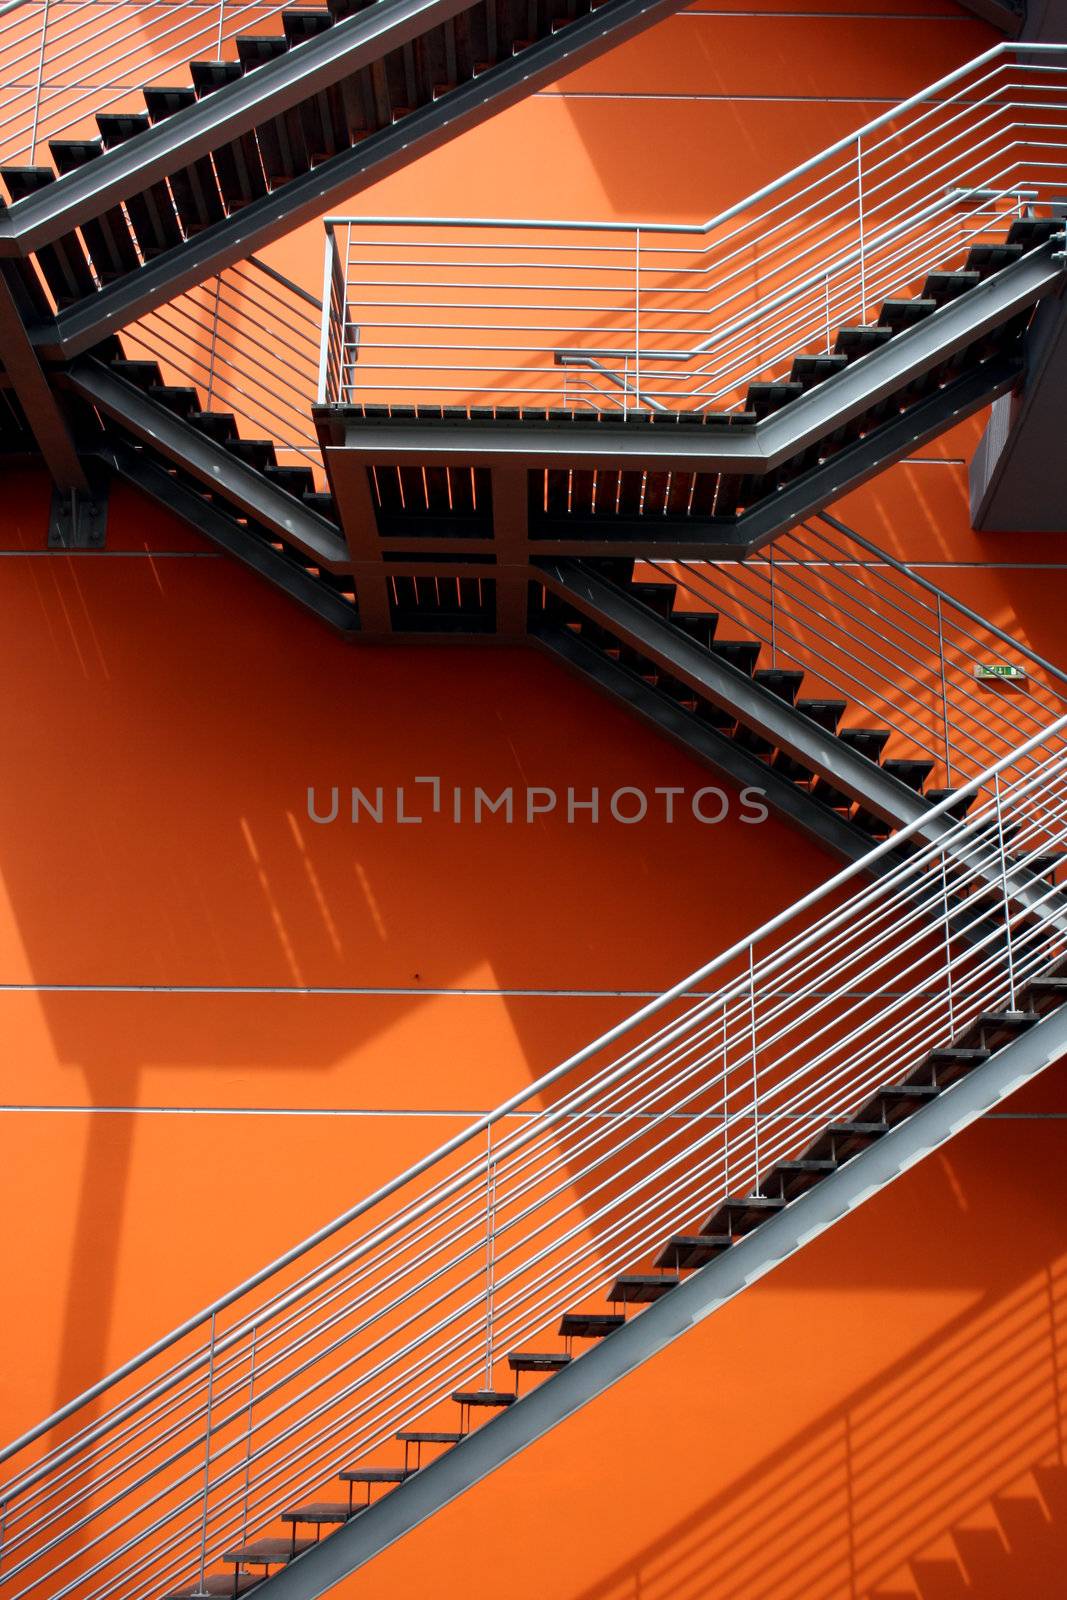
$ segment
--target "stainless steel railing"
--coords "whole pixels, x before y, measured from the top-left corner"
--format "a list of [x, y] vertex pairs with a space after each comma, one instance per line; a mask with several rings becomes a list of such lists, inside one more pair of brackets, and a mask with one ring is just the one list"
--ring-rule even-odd
[[719, 616], [716, 638], [755, 638], [763, 647], [760, 665], [804, 672], [804, 696], [838, 698], [847, 703], [842, 729], [872, 727], [889, 730], [884, 755], [925, 759], [933, 765], [928, 788], [950, 787], [975, 778], [1062, 713], [1067, 702], [1067, 674], [1003, 630], [833, 516], [825, 513], [800, 525], [741, 563], [643, 559], [638, 575], [676, 584], [679, 610], [713, 611]]
[[[502, 1384], [507, 1350], [547, 1335], [562, 1312], [596, 1301], [620, 1269], [641, 1267], [673, 1231], [695, 1229], [725, 1195], [757, 1191], [776, 1161], [796, 1155], [825, 1124], [848, 1115], [991, 1006], [1015, 1005], [1028, 978], [1065, 957], [1058, 889], [1045, 876], [1048, 855], [1067, 843], [1067, 717], [1061, 717], [970, 784], [991, 798], [965, 820], [949, 825], [947, 800], [921, 826], [946, 825], [936, 843], [921, 844], [917, 826], [902, 831], [542, 1077], [0, 1452], [9, 1477], [0, 1489], [0, 1590], [8, 1600], [147, 1599], [202, 1577], [225, 1550], [272, 1527], [282, 1507], [331, 1483], [340, 1469], [393, 1451], [396, 1430], [445, 1415], [455, 1387]], [[912, 849], [872, 882], [869, 868], [906, 842]]]
[[875, 322], [884, 299], [918, 294], [928, 271], [961, 267], [972, 243], [1000, 242], [1021, 214], [1063, 215], [1067, 195], [1067, 45], [999, 44], [704, 224], [690, 225], [453, 218], [334, 218], [326, 224], [326, 248], [345, 289], [332, 303], [334, 360], [320, 371], [320, 399], [334, 403], [593, 409], [601, 411], [738, 409], [751, 382], [784, 379], [795, 355], [828, 353], [841, 326]]
[[96, 138], [95, 116], [98, 111], [144, 111], [141, 87], [158, 84], [189, 85], [188, 63], [196, 58], [236, 59], [235, 38], [242, 32], [280, 31], [274, 21], [286, 7], [275, 0], [10, 0], [0, 14], [0, 165], [49, 164], [48, 140], [58, 138]]
[[321, 307], [315, 296], [254, 256], [169, 301], [122, 330], [121, 341], [128, 358], [158, 360], [167, 384], [190, 385], [197, 389], [202, 409], [233, 413], [243, 438], [273, 442], [279, 464], [310, 467], [318, 487], [325, 486], [325, 472], [311, 416], [319, 358]]

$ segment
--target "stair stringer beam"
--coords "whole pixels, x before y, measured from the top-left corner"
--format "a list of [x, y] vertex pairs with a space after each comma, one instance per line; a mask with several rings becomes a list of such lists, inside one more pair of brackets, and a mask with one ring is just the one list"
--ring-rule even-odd
[[[953, 821], [945, 812], [934, 816], [929, 802], [874, 762], [856, 752], [741, 671], [701, 647], [648, 608], [636, 603], [605, 579], [576, 562], [538, 562], [536, 571], [548, 588], [668, 670], [750, 728], [898, 828], [918, 822], [917, 842], [934, 845], [951, 835]], [[1049, 900], [1046, 887], [1025, 870], [1009, 866], [1007, 880], [1013, 898], [1047, 926], [1067, 935], [1067, 908]], [[994, 851], [986, 862], [971, 862], [971, 870], [983, 876], [993, 888], [1003, 887], [999, 858]]]
[[350, 560], [346, 543], [338, 529], [215, 441], [206, 436], [94, 358], [75, 363], [64, 379], [76, 393], [119, 423], [144, 444], [202, 482], [206, 488], [222, 496], [283, 539], [296, 546], [331, 572], [348, 571]]
[[434, 466], [524, 466], [540, 469], [635, 469], [768, 475], [835, 430], [907, 387], [1050, 293], [1064, 275], [1051, 243], [1035, 248], [993, 276], [757, 423], [722, 431], [679, 425], [674, 416], [646, 423], [599, 420], [588, 426], [522, 421], [471, 420], [348, 419], [341, 408], [317, 405], [313, 410], [323, 438], [369, 463]]
[[670, 1292], [409, 1479], [327, 1539], [301, 1555], [260, 1587], [273, 1600], [315, 1600], [548, 1432], [594, 1400], [829, 1229], [1053, 1064], [1067, 1049], [1067, 1006], [1063, 1006], [894, 1128]]
[[[759, 788], [770, 807], [838, 856], [849, 862], [861, 859], [873, 848], [871, 838], [725, 737], [700, 723], [621, 667], [606, 659], [566, 629], [538, 628], [530, 635], [539, 646], [646, 720], [740, 786]], [[899, 867], [900, 857], [892, 852], [880, 858], [872, 867], [872, 875]]]
[[[629, 598], [608, 581], [574, 561], [538, 562], [538, 574], [553, 592], [672, 673], [775, 745], [898, 828], [921, 821], [930, 807], [914, 790], [853, 750], [744, 673], [698, 645], [670, 623]], [[947, 831], [945, 824], [933, 823], [933, 838]]]
[[178, 482], [146, 453], [124, 444], [113, 444], [102, 454], [115, 473], [156, 501], [165, 510], [182, 518], [189, 526], [215, 544], [222, 551], [241, 562], [344, 637], [351, 638], [359, 632], [359, 618], [346, 603], [243, 528], [235, 518], [205, 500], [191, 488]]

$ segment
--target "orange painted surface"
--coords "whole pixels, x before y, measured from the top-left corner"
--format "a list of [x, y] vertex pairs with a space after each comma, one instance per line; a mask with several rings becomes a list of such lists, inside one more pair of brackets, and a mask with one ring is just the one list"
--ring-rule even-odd
[[[43, 555], [47, 492], [38, 474], [6, 474], [1, 551], [1, 632], [3, 785], [0, 805], [0, 1105], [45, 1108], [5, 1113], [0, 1265], [19, 1312], [0, 1321], [0, 1434], [11, 1435], [638, 1004], [618, 991], [656, 991], [825, 878], [835, 863], [787, 825], [569, 824], [311, 824], [306, 787], [400, 785], [431, 772], [457, 785], [701, 786], [708, 771], [536, 652], [456, 646], [350, 649], [129, 490], [113, 495], [106, 557]], [[1063, 1123], [998, 1119], [968, 1134], [342, 1588], [354, 1600], [441, 1590], [446, 1600], [756, 1600], [1013, 1600], [1058, 1592], [1065, 1538]], [[992, 34], [945, 0], [820, 0], [818, 17], [766, 0], [759, 19], [712, 14], [739, 7], [706, 1], [356, 198], [359, 212], [704, 218], [984, 46]], [[1066, 667], [1060, 575], [971, 564], [1064, 561], [1054, 538], [980, 539], [967, 526], [964, 459], [978, 433], [972, 421], [841, 502], [843, 518], [908, 561], [946, 563], [932, 577]], [[270, 259], [318, 291], [322, 236], [315, 226], [271, 248]], [[1007, 1108], [1020, 1115], [1067, 1111], [1061, 1074], [1051, 1072]]]

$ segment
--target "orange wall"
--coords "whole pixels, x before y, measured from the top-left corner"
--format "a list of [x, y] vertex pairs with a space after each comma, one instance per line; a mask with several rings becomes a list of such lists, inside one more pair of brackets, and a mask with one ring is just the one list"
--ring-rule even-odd
[[[10, 473], [0, 525], [0, 723], [7, 781], [0, 791], [0, 1030], [4, 1147], [0, 1265], [19, 1312], [0, 1321], [0, 1434], [10, 1436], [213, 1295], [827, 875], [832, 861], [786, 826], [614, 825], [314, 827], [304, 813], [306, 786], [397, 784], [436, 771], [453, 783], [700, 785], [707, 771], [534, 651], [452, 646], [349, 648], [128, 491], [115, 491], [106, 556], [45, 555], [46, 486], [34, 473]], [[422, 1592], [558, 1600], [899, 1600], [1050, 1595], [1060, 1585], [1067, 1503], [1037, 1467], [1063, 1461], [1063, 1092], [1051, 1076], [868, 1207], [345, 1586], [352, 1599]], [[356, 199], [360, 212], [702, 217], [986, 45], [990, 31], [945, 0], [832, 0], [735, 8], [701, 3]], [[1067, 666], [1061, 623], [1064, 556], [1050, 535], [1009, 542], [970, 534], [963, 462], [977, 433], [972, 423], [843, 502], [844, 517]], [[308, 228], [270, 252], [286, 269], [317, 287], [320, 233]]]

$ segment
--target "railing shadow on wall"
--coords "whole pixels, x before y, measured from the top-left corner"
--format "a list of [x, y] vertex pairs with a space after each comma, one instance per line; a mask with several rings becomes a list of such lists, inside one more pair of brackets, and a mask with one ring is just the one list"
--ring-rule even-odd
[[[1067, 1363], [1067, 1257], [1044, 1262], [1027, 1248], [1025, 1225], [1017, 1235], [1021, 1258], [982, 1240], [1002, 1238], [1004, 1189], [966, 1182], [968, 1240], [984, 1257], [979, 1282], [992, 1273], [995, 1286], [974, 1305], [953, 1316], [819, 1419], [790, 1435], [783, 1425], [774, 1450], [732, 1480], [708, 1440], [717, 1492], [595, 1584], [567, 1597], [576, 1600], [693, 1600], [715, 1593], [737, 1600], [852, 1600], [1004, 1600], [1008, 1594], [1046, 1595], [1058, 1590], [1067, 1525]], [[921, 1257], [930, 1244], [922, 1236], [888, 1245], [888, 1258], [914, 1295], [945, 1284]], [[930, 1202], [952, 1205], [946, 1181], [922, 1177]], [[859, 1223], [852, 1236], [859, 1249], [875, 1247]], [[855, 1252], [840, 1263], [841, 1281], [851, 1281]], [[771, 1381], [784, 1415], [790, 1403], [782, 1385]], [[810, 1329], [799, 1334], [800, 1351], [809, 1350]], [[955, 1541], [955, 1557], [945, 1557], [946, 1540]], [[744, 1356], [738, 1356], [743, 1382], [749, 1381]], [[1028, 1209], [1037, 1198], [1031, 1188], [1023, 1197]]]
[[[1027, 862], [1063, 835], [1067, 765], [1063, 717], [1023, 754], [1041, 757], [1018, 777], [975, 782], [995, 798], [934, 845], [909, 854], [889, 875], [841, 900], [844, 886], [867, 873], [870, 859], [856, 864], [386, 1185], [2, 1453], [21, 1462], [3, 1492], [5, 1582], [12, 1597], [101, 1599], [119, 1582], [128, 1600], [146, 1600], [154, 1584], [200, 1576], [234, 1539], [269, 1526], [283, 1500], [311, 1491], [441, 1404], [458, 1384], [493, 1380], [503, 1356], [710, 1210], [725, 1194], [749, 1192], [776, 1161], [790, 1156], [992, 1005], [1014, 1005], [1020, 987], [1067, 948], [1057, 891], [1031, 878]], [[691, 1003], [686, 997], [713, 975], [723, 988]], [[895, 853], [917, 824], [871, 855]]]

